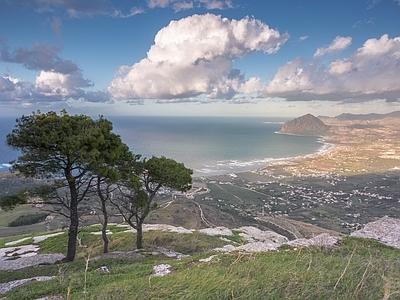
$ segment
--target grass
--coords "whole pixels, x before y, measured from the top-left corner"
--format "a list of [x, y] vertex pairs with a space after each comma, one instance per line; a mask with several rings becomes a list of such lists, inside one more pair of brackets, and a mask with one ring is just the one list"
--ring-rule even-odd
[[[74, 262], [67, 264], [33, 267], [22, 270], [0, 274], [0, 282], [36, 276], [57, 276], [54, 280], [43, 282], [32, 282], [21, 286], [3, 295], [10, 299], [34, 299], [50, 295], [59, 295], [69, 299], [400, 299], [400, 250], [382, 244], [372, 240], [348, 237], [342, 239], [340, 246], [334, 249], [316, 248], [306, 248], [294, 249], [282, 247], [279, 252], [272, 252], [252, 254], [238, 252], [230, 254], [214, 253], [209, 250], [225, 243], [217, 237], [209, 236], [200, 233], [180, 234], [155, 231], [145, 233], [144, 238], [145, 249], [151, 249], [160, 246], [191, 255], [187, 258], [179, 260], [153, 255], [145, 251], [143, 258], [125, 258], [103, 259], [95, 256], [102, 251], [100, 237], [89, 234], [98, 229], [88, 227], [80, 232], [83, 244], [88, 244], [88, 248], [79, 248], [77, 258]], [[112, 250], [129, 251], [134, 249], [135, 237], [132, 233], [118, 232], [110, 236]], [[48, 239], [40, 243], [41, 251], [65, 250], [66, 236], [60, 235]], [[172, 273], [163, 277], [152, 277], [154, 265], [162, 263], [171, 265]], [[217, 254], [216, 258], [207, 263], [198, 261], [213, 254]], [[94, 270], [105, 265], [111, 273], [101, 273]]]

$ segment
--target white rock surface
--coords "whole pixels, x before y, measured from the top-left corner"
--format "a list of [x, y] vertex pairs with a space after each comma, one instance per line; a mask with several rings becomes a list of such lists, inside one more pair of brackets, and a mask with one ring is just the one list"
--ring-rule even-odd
[[[92, 235], [102, 235], [102, 231], [98, 231], [96, 232], [91, 232]], [[106, 235], [110, 235], [113, 234], [110, 230], [106, 230]]]
[[316, 246], [325, 248], [330, 247], [332, 247], [336, 245], [339, 239], [338, 237], [331, 236], [328, 234], [324, 233], [310, 239], [298, 239], [284, 243], [293, 247], [303, 247]]
[[25, 241], [29, 239], [31, 239], [31, 237], [28, 237], [24, 238], [14, 241], [6, 243], [5, 242], [5, 246], [12, 246], [20, 243]]
[[65, 257], [63, 254], [57, 253], [54, 253], [50, 254], [38, 254], [30, 256], [26, 256], [14, 259], [8, 259], [0, 258], [0, 271], [21, 269], [23, 268], [40, 264], [51, 264], [63, 259]]
[[392, 218], [386, 216], [376, 221], [366, 224], [363, 229], [353, 232], [351, 236], [374, 239], [388, 245], [393, 247], [400, 248], [400, 219]]
[[204, 259], [199, 259], [200, 262], [209, 262], [214, 259], [217, 255], [213, 255], [209, 257]]
[[170, 267], [172, 267], [168, 264], [160, 264], [155, 266], [154, 265], [153, 269], [155, 273], [153, 276], [164, 276], [170, 273], [171, 272]]
[[236, 250], [236, 247], [232, 245], [225, 245], [222, 247], [212, 249], [215, 251], [222, 252], [231, 252]]
[[109, 268], [108, 270], [107, 266], [103, 266], [94, 270], [97, 272], [106, 273], [110, 273]]
[[55, 276], [39, 276], [41, 277], [36, 277], [18, 280], [13, 281], [6, 283], [4, 283], [0, 284], [0, 294], [3, 294], [18, 286], [19, 286], [28, 282], [39, 281], [43, 281], [50, 280], [55, 278]]
[[153, 255], [157, 255], [161, 253], [162, 254], [170, 258], [175, 258], [180, 259], [185, 258], [191, 256], [189, 255], [185, 255], [181, 253], [169, 249], [163, 248], [165, 247], [160, 247], [155, 251], [154, 250]]
[[212, 228], [208, 228], [197, 230], [200, 232], [208, 235], [215, 236], [213, 235], [231, 236], [233, 235], [233, 232], [229, 229], [225, 227], [216, 227]]
[[238, 231], [242, 231], [243, 232], [239, 235], [241, 236], [246, 240], [251, 243], [252, 242], [260, 241], [271, 242], [275, 243], [280, 244], [287, 242], [288, 240], [286, 237], [275, 232], [269, 230], [265, 231], [263, 231], [258, 228], [251, 226], [245, 226], [237, 229]]
[[[143, 232], [154, 231], [158, 231], [156, 230], [163, 231], [179, 233], [191, 234], [194, 230], [190, 230], [182, 227], [178, 227], [170, 225], [162, 224], [144, 224], [142, 230], [143, 228]], [[131, 226], [127, 226], [128, 229], [127, 232], [136, 232], [136, 230], [135, 229], [130, 227]]]
[[66, 233], [64, 231], [60, 231], [62, 232], [59, 232], [51, 234], [45, 235], [34, 237], [34, 242], [32, 243], [38, 243], [45, 240], [45, 239], [56, 236]]
[[247, 252], [259, 252], [276, 251], [281, 244], [273, 243], [275, 242], [265, 241], [257, 241], [259, 242], [254, 242], [242, 245], [238, 247], [236, 247], [236, 250], [239, 250]]

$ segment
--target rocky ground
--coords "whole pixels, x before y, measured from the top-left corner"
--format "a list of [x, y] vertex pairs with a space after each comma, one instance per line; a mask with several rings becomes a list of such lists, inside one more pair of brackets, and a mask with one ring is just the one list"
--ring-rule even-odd
[[[289, 242], [287, 238], [272, 231], [264, 231], [252, 226], [246, 226], [235, 229], [246, 242], [245, 244], [240, 244], [233, 242], [226, 237], [233, 236], [232, 230], [224, 227], [206, 228], [199, 231], [209, 235], [218, 235], [222, 239], [230, 242], [225, 246], [213, 250], [221, 252], [243, 251], [244, 252], [254, 252], [277, 251], [279, 247], [285, 244], [295, 248], [314, 246], [325, 248], [335, 246], [340, 238], [336, 236], [331, 236], [325, 233], [321, 234], [309, 239], [297, 239]], [[37, 238], [32, 245], [20, 246], [12, 246], [24, 240], [15, 241], [6, 245], [10, 247], [0, 248], [0, 271], [14, 270], [40, 264], [53, 264], [65, 257], [60, 253], [48, 254], [38, 254], [39, 247], [37, 243], [55, 234], [43, 236]], [[350, 234], [354, 236], [374, 239], [386, 244], [400, 249], [400, 220], [388, 217], [384, 217], [376, 221], [368, 224], [362, 229]], [[170, 225], [156, 224], [150, 224], [144, 226], [144, 231], [157, 230], [169, 232], [176, 232], [182, 234], [190, 234], [195, 231], [181, 227], [175, 227]], [[0, 284], [0, 295], [26, 282], [35, 281], [51, 280], [54, 277], [46, 276], [17, 280]], [[186, 257], [185, 255], [165, 248], [158, 248], [151, 251], [151, 255], [161, 255], [173, 258], [180, 259]], [[155, 276], [163, 276], [169, 274], [168, 265], [161, 264], [154, 267]], [[128, 253], [117, 252], [108, 254], [111, 257], [120, 257], [126, 254], [130, 257], [137, 257], [142, 254], [133, 251]], [[205, 260], [210, 260], [214, 259], [215, 255]]]
[[354, 232], [350, 235], [352, 236], [373, 239], [385, 244], [393, 247], [400, 248], [400, 220], [388, 217], [384, 217], [376, 221], [366, 224], [363, 229]]

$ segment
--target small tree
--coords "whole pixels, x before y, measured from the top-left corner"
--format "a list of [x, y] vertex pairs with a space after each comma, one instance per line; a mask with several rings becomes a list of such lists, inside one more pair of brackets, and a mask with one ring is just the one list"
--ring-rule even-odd
[[[98, 196], [100, 205], [99, 211], [100, 210], [102, 217], [101, 223], [102, 225], [103, 253], [108, 253], [109, 240], [107, 236], [107, 229], [109, 217], [109, 212], [107, 208], [107, 202], [109, 202], [114, 192], [117, 188], [114, 184], [123, 176], [127, 177], [126, 172], [130, 172], [128, 162], [134, 159], [128, 147], [119, 141], [119, 136], [111, 135], [109, 138], [110, 144], [115, 145], [101, 150], [101, 156], [104, 160], [95, 171], [96, 177], [96, 182], [95, 193]], [[113, 151], [109, 151], [109, 149], [115, 149]], [[115, 151], [116, 148], [119, 151]]]
[[132, 171], [127, 177], [123, 178], [117, 183], [119, 192], [117, 196], [112, 199], [111, 203], [116, 206], [126, 222], [132, 227], [137, 230], [137, 239], [136, 244], [138, 249], [143, 248], [142, 242], [143, 234], [143, 222], [152, 209], [156, 208], [154, 201], [158, 191], [163, 187], [177, 190], [182, 192], [186, 192], [191, 189], [192, 183], [192, 170], [185, 167], [183, 163], [179, 163], [172, 159], [161, 157], [162, 158], [152, 157], [151, 159], [138, 161], [137, 159], [132, 159], [130, 166]]
[[[12, 162], [12, 169], [27, 177], [51, 178], [50, 183], [41, 189], [41, 194], [46, 196], [47, 202], [52, 205], [54, 210], [68, 218], [70, 222], [69, 227], [67, 251], [65, 261], [73, 261], [75, 257], [80, 214], [79, 208], [82, 201], [87, 200], [89, 193], [96, 184], [96, 174], [101, 172], [101, 176], [105, 178], [115, 178], [115, 172], [107, 171], [110, 158], [117, 156], [126, 149], [119, 137], [112, 132], [112, 123], [101, 117], [96, 121], [85, 115], [78, 115], [70, 116], [64, 109], [60, 115], [50, 112], [44, 114], [39, 111], [28, 116], [23, 116], [16, 120], [17, 123], [11, 134], [7, 134], [6, 143], [14, 149], [20, 150], [22, 154], [16, 161]], [[21, 203], [21, 198], [16, 196], [14, 204], [11, 197], [7, 199], [11, 208], [16, 203]]]

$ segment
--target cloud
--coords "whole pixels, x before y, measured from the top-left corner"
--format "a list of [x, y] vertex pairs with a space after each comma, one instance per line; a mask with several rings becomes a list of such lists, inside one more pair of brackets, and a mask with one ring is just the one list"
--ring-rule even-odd
[[173, 5], [174, 11], [176, 12], [184, 10], [192, 9], [194, 6], [193, 2], [175, 2]]
[[126, 103], [132, 105], [144, 105], [144, 103], [143, 99], [129, 99], [131, 100], [127, 100]]
[[159, 8], [164, 8], [171, 7], [177, 12], [183, 10], [191, 9], [196, 6], [197, 7], [203, 7], [210, 10], [215, 9], [222, 10], [234, 7], [231, 0], [147, 0], [147, 4], [150, 9]]
[[382, 1], [380, 0], [369, 0], [369, 2], [368, 0], [369, 4], [367, 8], [368, 9], [372, 9], [376, 5]]
[[87, 0], [83, 1], [69, 0], [34, 0], [37, 7], [37, 11], [42, 12], [48, 11], [53, 12], [60, 8], [66, 10], [69, 16], [72, 17], [90, 16], [98, 14], [102, 14], [106, 12], [108, 5], [109, 1], [105, 0]]
[[350, 46], [352, 39], [351, 37], [343, 37], [337, 36], [333, 41], [328, 47], [320, 48], [318, 48], [313, 57], [317, 57], [322, 56], [329, 53], [342, 51]]
[[204, 102], [200, 99], [198, 98], [178, 98], [174, 99], [158, 99], [156, 102], [156, 103], [161, 104], [181, 103], [200, 103]]
[[33, 84], [23, 80], [6, 75], [7, 76], [0, 76], [0, 103], [16, 102], [21, 103], [28, 102], [32, 100], [32, 96]]
[[30, 5], [34, 6], [36, 11], [40, 13], [47, 12], [58, 13], [62, 13], [66, 12], [70, 18], [82, 18], [91, 17], [97, 15], [101, 15], [108, 16], [116, 18], [125, 18], [133, 16], [139, 13], [143, 13], [144, 11], [138, 7], [132, 7], [129, 11], [125, 13], [119, 8], [114, 6], [113, 2], [121, 4], [116, 1], [106, 0], [86, 0], [82, 1], [74, 0], [19, 0], [19, 4]]
[[73, 98], [79, 98], [83, 95], [81, 88], [91, 87], [91, 83], [87, 80], [83, 79], [81, 74], [78, 72], [71, 74], [64, 74], [55, 72], [41, 71], [39, 76], [36, 77], [35, 82], [35, 91], [41, 95], [50, 98], [60, 98], [62, 99], [70, 97]]
[[363, 46], [356, 50], [347, 58], [334, 61], [327, 65], [317, 61], [298, 58], [280, 67], [269, 82], [265, 86], [262, 95], [268, 97], [280, 97], [289, 101], [304, 100], [324, 100], [350, 102], [360, 102], [378, 99], [384, 99], [388, 102], [400, 101], [400, 86], [397, 81], [400, 76], [400, 37], [390, 39], [386, 33], [378, 39], [368, 39]]
[[48, 71], [41, 71], [33, 83], [9, 76], [0, 76], [0, 103], [15, 102], [24, 105], [31, 103], [56, 102], [64, 101], [70, 99], [80, 100], [88, 102], [112, 102], [111, 97], [107, 91], [87, 91], [84, 89], [92, 87], [92, 83], [90, 81], [83, 78], [81, 73], [77, 72], [70, 74], [65, 74]]
[[110, 85], [108, 90], [112, 96], [118, 99], [144, 98], [166, 99], [187, 98], [203, 94], [210, 98], [232, 98], [236, 93], [245, 92], [255, 92], [259, 87], [259, 79], [251, 78], [245, 81], [239, 70], [232, 69], [232, 64], [235, 59], [257, 51], [262, 51], [269, 54], [277, 52], [282, 44], [288, 39], [288, 35], [280, 33], [258, 20], [247, 17], [240, 20], [231, 20], [210, 14], [204, 15], [194, 15], [177, 21], [173, 21], [157, 33], [154, 44], [149, 50], [146, 58], [131, 66], [121, 66]]
[[80, 99], [91, 102], [110, 102], [111, 97], [107, 91], [85, 91], [94, 85], [91, 81], [84, 78], [82, 72], [74, 62], [60, 58], [57, 53], [62, 49], [46, 44], [41, 44], [35, 43], [33, 49], [19, 48], [10, 51], [5, 42], [1, 42], [2, 48], [0, 52], [0, 61], [9, 62], [19, 64], [30, 70], [39, 71], [39, 74], [33, 83], [9, 76], [0, 76], [0, 98], [2, 102], [16, 101], [25, 104], [33, 102], [63, 101], [67, 99]]
[[134, 16], [138, 14], [141, 14], [145, 12], [143, 9], [135, 7], [132, 7], [130, 11], [129, 12], [124, 14], [121, 10], [115, 8], [112, 14], [109, 14], [113, 17], [118, 18], [128, 18]]
[[58, 36], [61, 32], [61, 29], [62, 23], [60, 19], [56, 17], [53, 17], [53, 19], [51, 23], [50, 22], [50, 26], [54, 33], [56, 33]]
[[302, 36], [297, 40], [300, 42], [304, 41], [304, 40], [308, 39], [309, 36]]
[[245, 96], [243, 97], [235, 97], [229, 100], [225, 100], [225, 103], [230, 104], [257, 104], [259, 101], [251, 97]]
[[13, 91], [15, 89], [13, 81], [8, 77], [0, 77], [0, 93], [9, 92]]
[[5, 46], [1, 49], [0, 56], [1, 61], [21, 64], [28, 69], [38, 71], [42, 70], [47, 71], [52, 71], [64, 74], [67, 74], [79, 71], [78, 66], [73, 62], [69, 60], [64, 60], [59, 57], [58, 53], [61, 49], [58, 47], [51, 46], [48, 44], [43, 44], [35, 43], [32, 49], [22, 48], [18, 48], [11, 51]]

